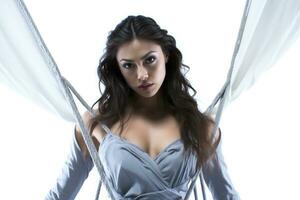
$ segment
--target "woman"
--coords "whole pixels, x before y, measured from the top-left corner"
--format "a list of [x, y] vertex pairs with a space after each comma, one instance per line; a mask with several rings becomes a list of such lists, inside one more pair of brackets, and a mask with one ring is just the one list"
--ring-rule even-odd
[[[182, 55], [176, 46], [176, 40], [165, 30], [160, 28], [158, 24], [151, 18], [139, 15], [140, 16], [129, 16], [120, 23], [108, 36], [104, 55], [101, 58], [97, 71], [100, 82], [106, 87], [101, 97], [94, 104], [98, 103], [98, 108], [94, 111], [98, 114], [94, 117], [87, 112], [82, 115], [83, 119], [90, 132], [99, 153], [109, 185], [116, 199], [184, 199], [190, 180], [202, 165], [204, 172], [204, 177], [215, 199], [238, 199], [238, 196], [220, 163], [221, 160], [217, 159], [216, 148], [220, 141], [220, 128], [214, 140], [211, 136], [214, 120], [210, 116], [199, 111], [197, 103], [193, 97], [196, 92], [182, 73], [183, 67], [190, 68], [182, 63]], [[74, 199], [76, 195], [93, 166], [78, 126], [76, 124], [74, 141], [71, 152], [55, 187], [49, 193], [46, 199]], [[189, 89], [193, 90], [193, 96], [189, 95]]]

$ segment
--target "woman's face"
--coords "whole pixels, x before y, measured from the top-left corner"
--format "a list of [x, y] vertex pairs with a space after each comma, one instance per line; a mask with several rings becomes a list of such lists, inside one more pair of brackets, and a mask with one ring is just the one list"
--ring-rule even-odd
[[[132, 89], [141, 96], [146, 97], [152, 97], [157, 93], [161, 86], [164, 80], [166, 72], [165, 66], [167, 59], [159, 45], [153, 42], [147, 40], [134, 39], [134, 40], [126, 43], [120, 46], [117, 52], [117, 60], [121, 73], [129, 86]], [[142, 85], [151, 85], [147, 87], [142, 87]]]

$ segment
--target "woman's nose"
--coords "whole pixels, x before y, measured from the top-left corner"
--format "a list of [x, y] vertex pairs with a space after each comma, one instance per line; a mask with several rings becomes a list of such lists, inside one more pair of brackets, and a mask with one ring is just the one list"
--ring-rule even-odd
[[147, 70], [143, 67], [138, 67], [137, 71], [137, 75], [139, 80], [146, 80], [148, 78], [148, 74]]

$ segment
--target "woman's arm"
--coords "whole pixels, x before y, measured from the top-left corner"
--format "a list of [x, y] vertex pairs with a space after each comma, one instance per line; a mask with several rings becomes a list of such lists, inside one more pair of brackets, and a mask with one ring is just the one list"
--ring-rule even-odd
[[[74, 128], [74, 133], [71, 146], [70, 147], [70, 151], [54, 186], [48, 193], [45, 200], [73, 200], [79, 191], [87, 177], [94, 165], [90, 156], [89, 156], [87, 148], [81, 135], [80, 131], [76, 125]], [[89, 119], [89, 116], [86, 112], [82, 117], [86, 126]]]
[[[222, 141], [220, 138], [220, 141], [218, 145], [216, 150], [216, 154], [212, 157], [212, 159], [203, 166], [203, 173], [204, 179], [208, 187], [212, 194], [214, 200], [240, 200], [240, 198], [231, 181], [229, 175], [227, 171], [227, 167], [222, 154], [221, 147]], [[218, 133], [215, 135], [219, 135], [221, 138], [221, 130], [219, 129]]]
[[[52, 189], [48, 193], [45, 199], [48, 200], [73, 200], [79, 191], [87, 177], [89, 173], [93, 167], [93, 163], [90, 157], [84, 158], [83, 154], [76, 139], [76, 135], [74, 133], [73, 140], [70, 151], [61, 171], [59, 176], [57, 179], [56, 183]], [[75, 127], [74, 130], [75, 133]]]

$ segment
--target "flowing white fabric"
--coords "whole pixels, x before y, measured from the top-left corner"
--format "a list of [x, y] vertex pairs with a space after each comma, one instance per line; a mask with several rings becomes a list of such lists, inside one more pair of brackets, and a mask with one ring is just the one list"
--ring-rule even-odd
[[2, 83], [18, 93], [28, 98], [38, 105], [55, 114], [62, 117], [66, 120], [75, 122], [75, 120], [73, 112], [69, 102], [66, 97], [60, 75], [55, 63], [34, 26], [29, 19], [30, 18], [20, 5], [21, 1], [1, 0], [0, 11], [0, 83]]
[[259, 79], [260, 75], [274, 65], [276, 62], [291, 45], [299, 38], [300, 32], [300, 0], [287, 0], [283, 1], [279, 0], [252, 0], [251, 4], [239, 50], [235, 59], [230, 85], [230, 91], [228, 103], [232, 102], [235, 99], [244, 91], [248, 89]]
[[[68, 83], [61, 75], [58, 68], [49, 52], [31, 18], [22, 0], [1, 0], [0, 9], [0, 82], [7, 84], [9, 87], [30, 99], [47, 110], [61, 117], [66, 120], [78, 123], [82, 131], [84, 140], [87, 146], [93, 161], [102, 179], [106, 186], [102, 167], [97, 150], [86, 128], [85, 128], [79, 112], [72, 98]], [[106, 187], [107, 191], [111, 194], [110, 188]]]

